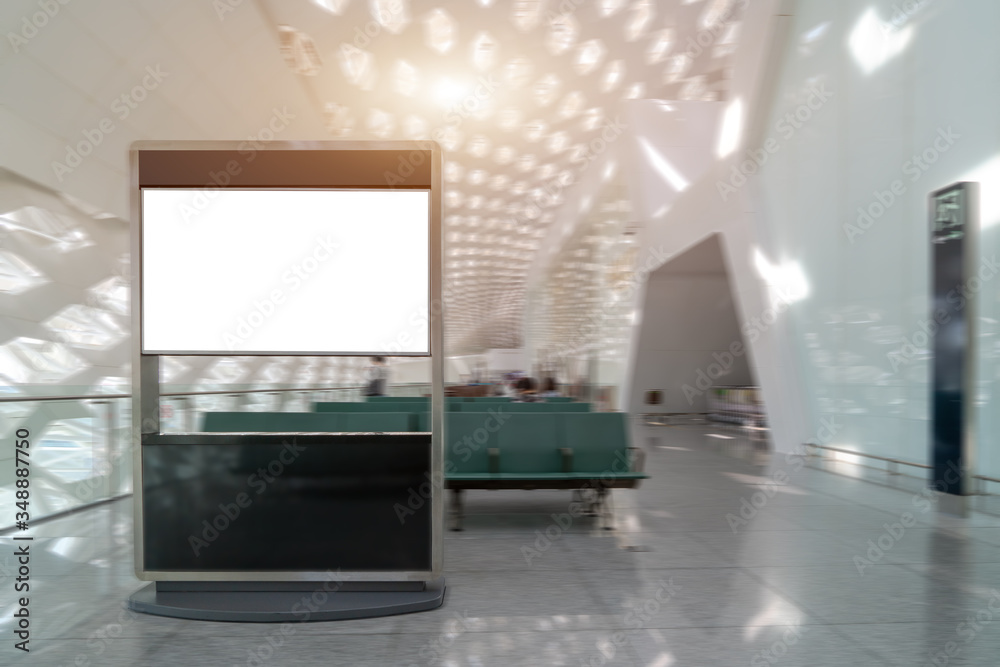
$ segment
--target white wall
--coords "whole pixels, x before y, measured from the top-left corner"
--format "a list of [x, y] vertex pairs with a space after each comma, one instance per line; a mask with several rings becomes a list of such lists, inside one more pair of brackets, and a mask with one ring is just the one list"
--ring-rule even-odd
[[[724, 275], [696, 274], [653, 274], [647, 284], [638, 344], [638, 354], [641, 361], [635, 368], [629, 411], [635, 414], [650, 411], [679, 412], [707, 412], [707, 397], [703, 390], [711, 386], [753, 384], [735, 311], [728, 278]], [[656, 409], [644, 406], [644, 391], [663, 390], [663, 404]], [[727, 356], [733, 343], [739, 344], [739, 356]], [[726, 371], [724, 375], [718, 375], [718, 368]], [[723, 366], [730, 358], [732, 363], [727, 367]], [[707, 380], [698, 380], [703, 373]]]
[[[714, 234], [719, 234], [720, 245], [730, 279], [739, 327], [749, 348], [746, 360], [753, 377], [762, 389], [776, 450], [784, 453], [817, 438], [818, 428], [808, 404], [803, 401], [803, 384], [797, 356], [788, 353], [796, 332], [786, 312], [773, 308], [771, 289], [754, 263], [756, 254], [780, 260], [773, 252], [755, 192], [746, 186], [727, 198], [721, 197], [715, 182], [727, 177], [738, 152], [720, 158], [717, 149], [721, 122], [716, 124], [716, 132], [707, 134], [693, 131], [695, 114], [704, 113], [723, 119], [718, 103], [696, 103], [670, 110], [654, 100], [633, 102], [627, 116], [633, 138], [628, 166], [633, 193], [642, 226], [637, 275], [656, 268]], [[762, 123], [756, 104], [768, 82], [769, 60], [773, 50], [780, 49], [791, 4], [777, 0], [759, 0], [748, 7], [735, 62], [727, 108], [738, 99], [745, 109], [743, 131], [736, 136], [738, 142], [753, 136], [752, 128]], [[637, 330], [628, 357], [633, 380], [626, 385], [632, 394], [642, 391], [637, 374], [648, 361], [640, 350]], [[656, 163], [666, 159], [687, 183], [672, 181]], [[698, 154], [715, 157], [709, 166], [685, 159]], [[661, 172], [657, 179], [639, 178], [642, 174]], [[640, 143], [643, 137], [659, 158]], [[664, 115], [676, 117], [675, 121], [665, 122]], [[634, 404], [631, 395], [625, 404]]]
[[[389, 386], [407, 384], [430, 384], [432, 371], [430, 358], [412, 358], [396, 357], [389, 360]], [[444, 363], [444, 381], [449, 384], [456, 384], [471, 373], [468, 356], [459, 358], [445, 358]]]
[[130, 337], [127, 292], [110, 304], [98, 290], [110, 284], [127, 291], [129, 271], [128, 254], [129, 231], [126, 223], [117, 219], [97, 220], [72, 206], [56, 194], [0, 168], [0, 213], [6, 220], [0, 227], [0, 270], [9, 279], [21, 274], [10, 262], [24, 262], [37, 281], [21, 290], [0, 290], [0, 385], [8, 385], [8, 392], [20, 391], [27, 395], [51, 393], [83, 394], [106, 378], [127, 377]]
[[[981, 248], [984, 261], [1000, 251], [1000, 87], [1000, 45], [993, 34], [1000, 23], [1000, 4], [986, 0], [937, 0], [915, 4], [888, 0], [804, 1], [752, 5], [736, 59], [732, 100], [741, 99], [747, 111], [740, 148], [675, 197], [640, 183], [635, 196], [645, 199], [641, 211], [657, 211], [657, 201], [675, 200], [665, 215], [644, 219], [643, 250], [672, 257], [714, 232], [720, 232], [742, 331], [750, 347], [750, 367], [762, 387], [779, 452], [809, 440], [920, 462], [928, 461], [928, 358], [920, 324], [929, 317], [929, 254], [926, 194], [957, 180], [978, 180], [985, 194]], [[990, 445], [1000, 433], [995, 394], [1000, 372], [1000, 352], [996, 340], [1000, 319], [1000, 283], [987, 282], [978, 295], [980, 341], [978, 415], [980, 473], [1000, 475], [1000, 449]], [[677, 143], [663, 124], [637, 122], [638, 114], [631, 114], [634, 133], [649, 136], [668, 159]], [[895, 182], [902, 194], [858, 236], [858, 207], [871, 207]], [[767, 162], [758, 174], [733, 178], [751, 151], [769, 147]], [[883, 30], [871, 18], [894, 19], [894, 6], [916, 7], [910, 15], [895, 13], [896, 28]], [[901, 349], [906, 340], [919, 350], [894, 367], [889, 354]], [[636, 171], [656, 168], [636, 147], [631, 163]], [[927, 151], [927, 168], [914, 170], [910, 159]], [[632, 369], [641, 369], [646, 360], [633, 344]], [[832, 438], [822, 419], [837, 425]]]
[[[990, 0], [938, 0], [904, 4], [893, 0], [801, 0], [797, 5], [766, 122], [781, 146], [751, 185], [760, 194], [762, 223], [774, 257], [796, 262], [803, 269], [811, 293], [789, 311], [795, 332], [789, 351], [803, 362], [805, 388], [816, 413], [844, 422], [834, 444], [876, 454], [921, 462], [928, 461], [929, 358], [920, 323], [929, 317], [929, 248], [926, 198], [929, 192], [961, 179], [981, 180], [987, 193], [1000, 187], [1000, 122], [1000, 46], [995, 33], [1000, 21], [1000, 5]], [[996, 416], [996, 380], [1000, 377], [996, 339], [1000, 300], [1000, 280], [995, 278], [979, 293], [981, 346], [979, 413], [981, 473], [996, 476], [1000, 469], [996, 438], [1000, 429]], [[809, 90], [822, 87], [832, 95], [810, 117], [787, 140], [777, 128], [783, 117], [809, 102]], [[981, 248], [985, 259], [1000, 251], [999, 213], [989, 193]], [[900, 27], [883, 30], [874, 22], [866, 32], [863, 22], [877, 16], [883, 23], [895, 15]], [[887, 204], [881, 216], [859, 222], [859, 207], [879, 212], [879, 197]], [[915, 344], [918, 354], [889, 355], [902, 349], [904, 340]], [[909, 17], [894, 11], [892, 6], [917, 8]], [[927, 151], [926, 170], [912, 160]], [[895, 181], [901, 195], [887, 196]]]
[[485, 362], [491, 375], [498, 373], [517, 371], [530, 372], [529, 361], [524, 349], [492, 349], [485, 352]]

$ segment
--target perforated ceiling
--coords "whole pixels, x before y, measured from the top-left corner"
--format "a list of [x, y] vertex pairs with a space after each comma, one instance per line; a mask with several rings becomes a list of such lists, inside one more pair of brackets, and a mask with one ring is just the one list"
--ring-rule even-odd
[[746, 0], [561, 0], [426, 2], [402, 0], [261, 0], [259, 7], [278, 32], [285, 61], [323, 115], [333, 138], [436, 139], [445, 150], [446, 305], [448, 309], [447, 350], [459, 354], [520, 345], [526, 268], [570, 187], [595, 156], [602, 132], [619, 128], [622, 101], [641, 98], [723, 101]]

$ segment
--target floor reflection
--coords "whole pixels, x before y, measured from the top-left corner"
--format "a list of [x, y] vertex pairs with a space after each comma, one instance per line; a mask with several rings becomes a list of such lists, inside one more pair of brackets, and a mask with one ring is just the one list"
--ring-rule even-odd
[[[378, 619], [301, 625], [274, 647], [275, 626], [194, 622], [131, 614], [121, 604], [140, 584], [132, 574], [131, 501], [118, 501], [36, 526], [32, 590], [32, 664], [169, 665], [471, 665], [628, 665], [638, 667], [748, 664], [817, 665], [917, 665], [943, 654], [952, 664], [993, 665], [1000, 646], [1000, 624], [960, 625], [988, 608], [1000, 577], [1000, 519], [979, 513], [966, 520], [939, 517], [934, 511], [917, 512], [917, 522], [901, 532], [893, 526], [912, 505], [917, 489], [893, 488], [833, 474], [774, 453], [768, 431], [736, 424], [682, 423], [652, 427], [637, 418], [632, 439], [647, 451], [646, 470], [653, 476], [636, 490], [615, 490], [613, 531], [592, 517], [580, 517], [551, 531], [573, 499], [569, 491], [470, 492], [466, 498], [467, 530], [444, 537], [449, 590], [444, 607], [433, 612]], [[0, 629], [10, 632], [13, 609], [4, 597]], [[9, 641], [0, 647], [0, 662], [12, 663], [15, 653]], [[7, 587], [14, 569], [0, 555], [0, 575]], [[961, 652], [949, 657], [949, 641]], [[872, 563], [859, 569], [859, 557]]]

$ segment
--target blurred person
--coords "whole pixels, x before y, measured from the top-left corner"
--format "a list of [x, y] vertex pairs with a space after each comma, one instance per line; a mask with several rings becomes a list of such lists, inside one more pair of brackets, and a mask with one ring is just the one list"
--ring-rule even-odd
[[509, 397], [513, 399], [517, 397], [517, 378], [514, 373], [506, 373], [500, 377], [502, 378], [499, 384], [499, 395]]
[[389, 377], [389, 371], [387, 366], [385, 357], [381, 356], [373, 356], [371, 359], [372, 363], [367, 370], [366, 376], [367, 384], [363, 395], [368, 396], [386, 396]]
[[530, 377], [522, 377], [517, 383], [517, 395], [513, 402], [545, 402], [538, 396], [537, 387], [537, 383], [535, 379]]
[[544, 379], [542, 385], [542, 390], [538, 395], [543, 398], [554, 397], [560, 397], [562, 395], [558, 388], [557, 384], [554, 378], [550, 376]]

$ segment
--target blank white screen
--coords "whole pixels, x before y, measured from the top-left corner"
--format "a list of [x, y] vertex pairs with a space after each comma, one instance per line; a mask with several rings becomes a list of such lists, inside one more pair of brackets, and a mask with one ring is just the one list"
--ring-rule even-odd
[[142, 198], [143, 353], [342, 353], [428, 354], [429, 272], [429, 191], [265, 190], [221, 190], [143, 189]]

